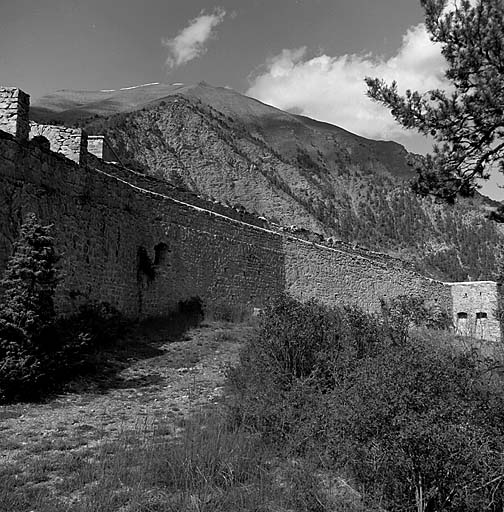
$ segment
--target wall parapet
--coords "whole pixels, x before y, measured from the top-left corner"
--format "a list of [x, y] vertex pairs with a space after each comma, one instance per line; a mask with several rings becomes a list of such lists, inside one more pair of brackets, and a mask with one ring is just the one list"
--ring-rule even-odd
[[11, 87], [0, 87], [0, 130], [4, 131], [11, 134], [21, 141], [24, 141], [28, 139], [30, 129], [29, 120], [29, 95], [17, 88]]
[[30, 139], [40, 136], [46, 138], [49, 142], [50, 150], [56, 153], [59, 153], [68, 158], [82, 165], [86, 163], [87, 145], [87, 141], [88, 137], [85, 131], [80, 129], [54, 125], [43, 125], [30, 121]]
[[119, 160], [113, 149], [110, 145], [107, 139], [104, 135], [88, 135], [87, 140], [87, 152], [93, 155], [99, 159], [108, 162], [114, 162]]
[[88, 165], [98, 170], [103, 171], [119, 179], [124, 180], [131, 184], [156, 193], [163, 194], [208, 210], [251, 225], [273, 230], [277, 230], [274, 226], [270, 225], [267, 221], [243, 209], [226, 206], [219, 202], [206, 199], [187, 189], [185, 189], [155, 177], [137, 172], [111, 162], [105, 162], [94, 157], [88, 155]]
[[[61, 154], [67, 158], [81, 165], [85, 165], [88, 152], [88, 134], [82, 129], [63, 126], [40, 124], [29, 120], [29, 95], [18, 88], [0, 86], [0, 131], [12, 134], [18, 141], [26, 141], [30, 139], [42, 137], [46, 140], [51, 151]], [[99, 158], [107, 158], [112, 155], [112, 151], [105, 138], [101, 136], [94, 136], [90, 151], [96, 153]], [[40, 147], [47, 148], [42, 139], [39, 143]]]

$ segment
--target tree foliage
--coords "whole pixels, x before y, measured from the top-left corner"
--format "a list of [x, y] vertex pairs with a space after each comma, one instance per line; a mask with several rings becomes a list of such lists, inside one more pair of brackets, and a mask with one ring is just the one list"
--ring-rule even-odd
[[58, 271], [56, 265], [59, 258], [55, 249], [51, 226], [42, 226], [34, 214], [28, 214], [20, 230], [20, 236], [14, 247], [3, 278], [0, 282], [0, 403], [22, 399], [37, 399], [60, 384], [80, 374], [95, 371], [94, 354], [98, 349], [117, 340], [124, 332], [126, 325], [125, 319], [115, 308], [106, 303], [90, 303], [82, 306], [76, 315], [57, 318], [54, 305], [54, 298], [58, 281]]
[[0, 313], [2, 318], [11, 322], [18, 327], [32, 333], [38, 332], [52, 320], [55, 315], [53, 298], [57, 282], [55, 266], [58, 259], [54, 248], [54, 241], [51, 235], [51, 226], [41, 226], [34, 214], [28, 214], [24, 223], [21, 227], [20, 236], [14, 247], [13, 254], [10, 259], [2, 283], [3, 292]]
[[46, 355], [51, 349], [52, 338], [49, 334], [55, 315], [53, 299], [57, 283], [55, 266], [57, 258], [51, 233], [51, 226], [41, 226], [34, 214], [29, 214], [21, 228], [19, 239], [14, 246], [14, 250], [1, 283], [2, 292], [0, 307], [0, 400], [6, 400], [27, 394], [29, 389], [35, 389], [44, 379], [47, 374]]
[[445, 76], [451, 84], [447, 91], [436, 89], [423, 93], [407, 90], [405, 95], [400, 95], [395, 81], [388, 85], [380, 78], [366, 78], [369, 96], [389, 108], [395, 119], [404, 127], [416, 129], [424, 135], [433, 137], [435, 141], [432, 152], [418, 169], [419, 175], [413, 190], [423, 195], [432, 194], [450, 202], [454, 201], [457, 195], [471, 196], [478, 187], [478, 178], [488, 179], [490, 166], [497, 163], [504, 173], [504, 0], [459, 0], [452, 3], [447, 0], [420, 0], [425, 12], [426, 27], [433, 42], [440, 43], [442, 53], [448, 63]]

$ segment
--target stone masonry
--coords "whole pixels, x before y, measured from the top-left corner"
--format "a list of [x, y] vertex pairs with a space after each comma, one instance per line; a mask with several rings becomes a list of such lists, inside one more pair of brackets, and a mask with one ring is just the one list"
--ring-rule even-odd
[[47, 125], [38, 124], [34, 122], [30, 122], [30, 140], [37, 136], [41, 136], [46, 138], [49, 142], [51, 151], [62, 154], [69, 159], [79, 163], [84, 164], [85, 157], [87, 153], [87, 134], [81, 129], [70, 128], [65, 126]]
[[11, 134], [20, 140], [26, 140], [30, 131], [29, 120], [29, 96], [19, 89], [10, 87], [0, 87], [0, 130]]
[[453, 321], [456, 332], [462, 335], [470, 335], [480, 339], [499, 340], [501, 335], [501, 327], [498, 318], [500, 306], [499, 298], [501, 297], [500, 287], [496, 282], [488, 281], [482, 281], [478, 282], [469, 282], [447, 283], [451, 290], [453, 306]]
[[[33, 210], [44, 223], [53, 223], [63, 278], [57, 290], [57, 308], [60, 313], [70, 313], [86, 301], [107, 301], [132, 318], [164, 315], [175, 309], [181, 301], [198, 296], [204, 304], [249, 312], [262, 307], [268, 299], [284, 291], [302, 299], [315, 298], [329, 305], [355, 303], [369, 311], [377, 311], [382, 298], [391, 298], [401, 295], [420, 295], [455, 315], [466, 312], [478, 318], [478, 326], [485, 324], [481, 335], [500, 341], [500, 330], [493, 307], [498, 302], [498, 289], [495, 283], [472, 283], [473, 288], [488, 303], [464, 302], [460, 291], [466, 283], [447, 285], [427, 278], [411, 270], [399, 260], [361, 249], [354, 250], [343, 245], [330, 247], [267, 224], [264, 220], [208, 201], [148, 176], [144, 176], [98, 158], [99, 152], [93, 142], [90, 153], [85, 152], [87, 139], [84, 133], [80, 134], [79, 159], [70, 159], [55, 150], [50, 129], [36, 128], [50, 140], [50, 147], [32, 143], [23, 127], [28, 125], [28, 109], [0, 109], [0, 126], [10, 127], [0, 132], [0, 276], [3, 271], [25, 215]], [[8, 88], [10, 100], [2, 104], [28, 103], [28, 96]], [[17, 111], [16, 125], [12, 124], [11, 110]]]
[[112, 149], [105, 136], [101, 135], [96, 135], [94, 136], [88, 135], [87, 140], [87, 152], [92, 154], [96, 157], [103, 160], [108, 162], [118, 160]]

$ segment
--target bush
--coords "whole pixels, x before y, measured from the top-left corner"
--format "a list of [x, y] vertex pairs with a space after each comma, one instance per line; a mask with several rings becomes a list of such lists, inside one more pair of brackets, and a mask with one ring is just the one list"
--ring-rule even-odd
[[377, 353], [363, 359], [339, 381], [331, 394], [330, 432], [331, 446], [329, 451], [340, 467], [349, 468], [368, 494], [391, 510], [413, 508], [420, 505], [420, 510], [502, 510], [503, 498], [501, 484], [502, 454], [504, 450], [504, 438], [501, 427], [504, 416], [504, 395], [502, 389], [489, 385], [485, 366], [475, 352], [454, 352], [440, 344], [440, 334], [424, 332], [411, 337], [401, 347], [383, 344]]
[[51, 378], [56, 383], [61, 383], [69, 380], [80, 374], [92, 372], [96, 369], [94, 365], [95, 359], [94, 355], [102, 348], [111, 345], [123, 336], [126, 331], [128, 323], [118, 311], [108, 303], [100, 302], [86, 304], [81, 306], [78, 313], [69, 317], [65, 317], [55, 320], [52, 331], [54, 338], [57, 342], [57, 346], [51, 357], [52, 362], [58, 363], [51, 368]]
[[203, 314], [205, 319], [210, 321], [235, 322], [243, 322], [250, 319], [251, 314], [250, 309], [238, 304], [234, 305], [229, 303], [229, 300], [214, 300], [210, 302], [202, 304], [203, 308]]
[[237, 422], [249, 424], [260, 430], [269, 439], [287, 441], [299, 450], [298, 439], [308, 438], [307, 425], [316, 425], [317, 407], [325, 392], [333, 386], [335, 370], [338, 358], [348, 358], [343, 344], [344, 326], [341, 314], [314, 302], [303, 304], [283, 294], [267, 306], [264, 312], [260, 315], [258, 332], [242, 350], [239, 365], [228, 372], [228, 381], [236, 401], [231, 406], [231, 412]]
[[368, 314], [353, 306], [331, 310], [312, 302], [302, 304], [288, 297], [282, 297], [265, 310], [258, 332], [242, 351], [239, 367], [229, 372], [229, 385], [235, 399], [230, 408], [233, 420], [261, 433], [264, 438], [273, 440], [278, 450], [319, 461], [322, 468], [353, 478], [369, 505], [391, 510], [453, 511], [501, 510], [504, 503], [502, 468], [504, 448], [504, 388], [502, 379], [495, 369], [503, 367], [500, 361], [485, 359], [475, 350], [452, 349], [456, 344], [452, 335], [439, 329], [444, 326], [443, 317], [436, 312], [429, 317], [429, 309], [420, 300], [401, 298], [382, 305], [382, 315]]
[[58, 259], [51, 234], [51, 226], [41, 226], [34, 214], [29, 214], [21, 228], [20, 237], [8, 262], [6, 272], [1, 284], [2, 294], [0, 308], [0, 402], [22, 399], [36, 399], [56, 384], [74, 376], [76, 371], [85, 369], [87, 357], [94, 348], [117, 338], [121, 333], [125, 325], [119, 313], [108, 304], [95, 304], [84, 306], [78, 315], [65, 319], [55, 319], [54, 298], [57, 282], [56, 263]]
[[327, 374], [332, 364], [332, 356], [338, 353], [341, 342], [341, 319], [340, 315], [313, 301], [303, 304], [287, 296], [282, 296], [267, 307], [261, 318], [259, 335], [253, 342], [253, 350], [269, 368], [270, 373], [278, 378], [282, 386], [288, 386], [298, 379], [316, 378], [320, 380], [321, 373]]
[[61, 333], [66, 333], [72, 336], [78, 336], [87, 338], [87, 344], [89, 348], [93, 348], [103, 347], [111, 344], [123, 335], [127, 329], [128, 323], [120, 312], [114, 307], [106, 302], [93, 302], [80, 306], [78, 313], [70, 317], [60, 319], [55, 323], [57, 330]]
[[13, 254], [9, 260], [1, 286], [3, 291], [0, 311], [0, 401], [7, 400], [16, 396], [27, 396], [43, 384], [48, 376], [47, 355], [51, 350], [53, 343], [51, 326], [55, 316], [53, 299], [57, 281], [55, 266], [57, 259], [50, 226], [41, 226], [34, 214], [29, 214], [21, 228], [20, 237], [14, 246]]
[[426, 327], [433, 329], [446, 330], [452, 325], [452, 321], [447, 311], [437, 306], [427, 305], [422, 297], [401, 295], [388, 301], [381, 299], [381, 314], [384, 326], [388, 336], [395, 345], [405, 343], [408, 338], [411, 327]]
[[178, 306], [178, 313], [188, 316], [192, 316], [196, 317], [201, 320], [204, 316], [202, 300], [198, 297], [194, 296], [184, 301], [179, 301]]

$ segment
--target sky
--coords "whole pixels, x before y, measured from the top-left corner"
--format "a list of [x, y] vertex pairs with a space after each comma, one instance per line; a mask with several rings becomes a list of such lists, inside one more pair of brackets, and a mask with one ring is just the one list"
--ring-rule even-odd
[[[447, 86], [443, 75], [444, 61], [438, 48], [430, 41], [423, 25], [423, 11], [418, 0], [185, 0], [0, 0], [0, 84], [19, 87], [35, 98], [59, 89], [113, 89], [147, 83], [196, 83], [203, 80], [214, 86], [227, 86], [279, 108], [332, 123], [369, 138], [395, 140], [411, 151], [424, 153], [430, 149], [432, 143], [414, 132], [401, 129], [386, 109], [372, 102], [365, 95], [364, 76], [382, 77], [388, 81], [397, 80], [400, 90], [408, 88], [420, 90]], [[504, 199], [504, 192], [492, 181], [482, 191], [498, 199]]]

